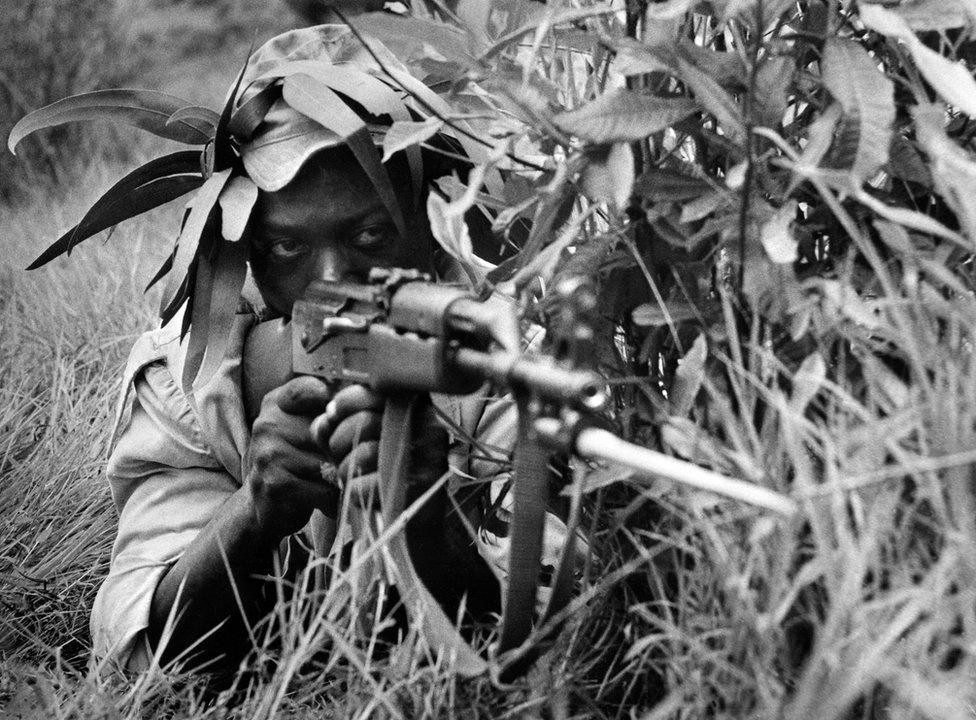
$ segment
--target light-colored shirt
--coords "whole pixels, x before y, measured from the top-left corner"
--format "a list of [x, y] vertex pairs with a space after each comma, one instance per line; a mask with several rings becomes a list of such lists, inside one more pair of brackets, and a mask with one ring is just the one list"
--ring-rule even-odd
[[[164, 327], [141, 335], [134, 345], [125, 368], [114, 434], [114, 447], [106, 468], [113, 499], [119, 513], [119, 527], [113, 548], [109, 573], [98, 591], [91, 614], [91, 631], [96, 658], [113, 658], [132, 671], [146, 668], [151, 655], [145, 638], [153, 595], [162, 577], [243, 482], [243, 458], [251, 437], [242, 397], [241, 371], [244, 340], [257, 318], [251, 314], [237, 315], [224, 361], [212, 379], [188, 396], [180, 387], [186, 345], [179, 340], [179, 316]], [[433, 396], [434, 404], [482, 448], [495, 449], [495, 457], [505, 458], [514, 444], [516, 422], [514, 404], [506, 398], [490, 398], [482, 394], [469, 397]], [[489, 481], [489, 502], [496, 502], [510, 476], [499, 469], [506, 466], [479, 452], [472, 453], [462, 437], [453, 437], [448, 464], [460, 475]], [[505, 533], [478, 529], [476, 547], [503, 584], [507, 573], [508, 540]], [[566, 540], [566, 527], [558, 517], [547, 515], [543, 564], [555, 565]], [[510, 514], [511, 493], [502, 498], [500, 516], [503, 522]], [[302, 532], [315, 533], [314, 523]]]

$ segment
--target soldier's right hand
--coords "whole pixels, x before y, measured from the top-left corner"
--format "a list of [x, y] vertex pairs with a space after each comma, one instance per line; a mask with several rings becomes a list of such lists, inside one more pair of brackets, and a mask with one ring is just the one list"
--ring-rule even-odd
[[311, 437], [310, 424], [314, 418], [324, 412], [331, 396], [326, 383], [315, 377], [303, 376], [294, 378], [264, 396], [258, 416], [253, 423], [251, 440], [244, 459], [244, 481], [250, 500], [252, 513], [260, 529], [276, 541], [298, 531], [307, 523], [314, 508], [318, 508], [328, 515], [334, 515], [339, 501], [339, 491], [335, 485], [323, 479], [322, 466], [329, 458]]

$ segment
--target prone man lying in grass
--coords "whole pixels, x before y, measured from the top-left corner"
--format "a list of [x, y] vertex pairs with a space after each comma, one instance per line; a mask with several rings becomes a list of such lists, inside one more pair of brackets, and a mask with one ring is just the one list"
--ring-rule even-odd
[[[411, 118], [405, 101], [426, 89], [415, 78], [411, 95], [378, 70], [375, 57], [341, 26], [319, 26], [278, 35], [251, 57], [203, 154], [204, 177], [183, 168], [179, 153], [154, 162], [174, 165], [170, 177], [199, 178], [174, 258], [163, 326], [138, 338], [128, 361], [108, 475], [120, 518], [109, 574], [98, 592], [90, 621], [96, 656], [114, 658], [129, 669], [146, 668], [153, 656], [233, 670], [252, 644], [250, 628], [269, 613], [277, 600], [275, 581], [294, 582], [310, 557], [328, 553], [348, 480], [376, 472], [382, 398], [361, 384], [334, 390], [318, 378], [290, 376], [288, 355], [252, 347], [263, 320], [286, 319], [308, 285], [317, 279], [362, 281], [376, 267], [414, 268], [450, 281], [459, 270], [434, 242], [424, 208], [433, 180], [446, 172], [443, 155], [413, 147], [381, 164], [378, 144], [394, 118]], [[406, 478], [411, 488], [424, 488], [451, 468], [456, 476], [409, 524], [407, 534], [422, 579], [452, 619], [463, 605], [470, 620], [483, 622], [497, 612], [507, 569], [505, 489], [509, 473], [504, 451], [514, 444], [514, 409], [503, 399], [436, 397], [422, 411]], [[549, 514], [543, 563], [551, 566], [567, 535], [564, 523]], [[258, 312], [240, 303], [246, 260], [264, 308]], [[199, 123], [199, 115], [176, 113], [167, 126]], [[342, 122], [363, 123], [367, 132], [342, 133]], [[334, 122], [321, 122], [324, 101], [333, 102]], [[255, 387], [271, 388], [259, 401], [249, 401]], [[347, 561], [357, 545], [341, 535]], [[456, 431], [450, 435], [434, 406]], [[375, 574], [377, 565], [366, 562], [359, 567]], [[482, 448], [502, 448], [493, 459]]]

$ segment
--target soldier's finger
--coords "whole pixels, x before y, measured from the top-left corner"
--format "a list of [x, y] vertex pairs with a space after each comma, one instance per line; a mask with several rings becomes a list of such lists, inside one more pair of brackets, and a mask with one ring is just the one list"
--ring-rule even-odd
[[383, 397], [368, 387], [361, 385], [351, 385], [337, 392], [325, 408], [325, 413], [331, 423], [336, 424], [346, 417], [362, 410], [378, 410], [382, 409], [384, 401]]
[[382, 419], [377, 411], [361, 411], [344, 419], [336, 426], [328, 440], [328, 448], [332, 458], [343, 458], [350, 453], [354, 446], [362, 442], [379, 439]]
[[323, 413], [314, 419], [312, 426], [312, 435], [323, 448], [327, 448], [329, 439], [338, 425], [345, 417], [364, 410], [381, 410], [383, 406], [383, 397], [363, 385], [353, 385], [338, 391], [327, 405]]
[[356, 445], [348, 455], [343, 458], [337, 469], [339, 478], [343, 481], [376, 471], [377, 467], [379, 442], [373, 440]]
[[332, 396], [327, 384], [319, 378], [310, 376], [300, 376], [289, 381], [279, 388], [277, 394], [277, 404], [282, 411], [293, 415], [311, 416], [321, 414], [328, 405]]

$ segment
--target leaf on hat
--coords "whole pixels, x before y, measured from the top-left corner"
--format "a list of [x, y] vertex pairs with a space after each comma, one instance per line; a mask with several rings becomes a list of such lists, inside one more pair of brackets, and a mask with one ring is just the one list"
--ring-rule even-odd
[[105, 229], [169, 202], [198, 188], [204, 182], [199, 173], [197, 164], [198, 152], [184, 151], [170, 154], [154, 160], [129, 173], [99, 198], [86, 213], [82, 220], [53, 243], [26, 268], [34, 269], [71, 250], [77, 244]]
[[196, 267], [192, 275], [187, 276], [188, 285], [192, 286], [192, 292], [189, 298], [189, 303], [184, 312], [181, 334], [181, 339], [189, 332], [189, 339], [182, 369], [181, 386], [185, 395], [189, 395], [192, 390], [193, 383], [202, 364], [206, 349], [212, 292], [216, 270], [216, 263], [207, 258], [205, 254], [198, 253], [196, 259]]
[[172, 267], [174, 260], [177, 247], [174, 246], [173, 250], [166, 258], [157, 271], [144, 288], [144, 292], [148, 292], [151, 288], [169, 272]]
[[205, 125], [215, 130], [220, 116], [212, 109], [196, 105], [189, 105], [181, 108], [170, 115], [166, 122], [168, 126], [187, 121], [195, 121], [196, 124]]
[[286, 78], [283, 84], [283, 98], [294, 109], [343, 137], [346, 143], [375, 188], [379, 197], [390, 214], [400, 234], [404, 237], [408, 235], [402, 211], [388, 174], [382, 165], [364, 121], [325, 84], [308, 75], [296, 74]]
[[208, 219], [218, 200], [220, 194], [231, 175], [231, 168], [216, 172], [207, 179], [194, 197], [192, 207], [180, 235], [170, 280], [164, 293], [162, 306], [164, 310], [177, 308], [171, 308], [193, 259], [197, 255], [200, 239]]
[[328, 86], [333, 90], [346, 96], [360, 104], [370, 114], [376, 116], [389, 115], [394, 119], [409, 119], [409, 113], [404, 105], [400, 94], [379, 78], [363, 70], [337, 65], [327, 65], [319, 61], [307, 60], [295, 60], [262, 75], [258, 79], [280, 78], [284, 79], [296, 75], [306, 75]]
[[[394, 122], [411, 121], [413, 117], [404, 102], [401, 90], [388, 82], [367, 72], [337, 65], [326, 65], [319, 61], [298, 60], [264, 74], [258, 79], [277, 78], [286, 78], [297, 75], [306, 75], [359, 104], [369, 113], [375, 116], [388, 115]], [[412, 180], [415, 197], [420, 197], [423, 171], [420, 149], [412, 146], [405, 149]]]
[[395, 153], [409, 147], [418, 145], [437, 134], [444, 126], [444, 122], [434, 116], [421, 122], [411, 121], [400, 121], [394, 122], [385, 135], [383, 143], [383, 154], [382, 161], [386, 162]]
[[221, 210], [221, 230], [224, 241], [236, 242], [241, 238], [258, 195], [258, 188], [251, 179], [245, 176], [238, 175], [231, 178], [220, 194], [218, 200]]
[[698, 109], [698, 103], [688, 98], [661, 98], [620, 88], [606, 92], [577, 109], [555, 115], [552, 120], [560, 129], [587, 141], [604, 144], [614, 142], [638, 141], [669, 127]]
[[281, 84], [275, 83], [267, 86], [244, 102], [232, 115], [228, 123], [227, 130], [231, 135], [245, 141], [250, 139], [273, 105], [281, 96]]
[[[170, 271], [173, 265], [178, 248], [178, 236], [172, 250], [153, 277], [145, 287], [144, 292], [148, 292], [158, 281]], [[185, 208], [181, 219], [180, 228], [180, 233], [184, 228], [190, 212], [190, 208]], [[162, 322], [165, 324], [168, 320], [168, 318]]]
[[173, 114], [188, 106], [187, 102], [177, 97], [154, 90], [128, 89], [112, 89], [95, 91], [68, 97], [29, 113], [14, 126], [8, 139], [8, 148], [15, 154], [17, 144], [27, 136], [39, 130], [75, 121], [109, 120], [122, 122], [142, 129], [164, 138], [192, 145], [203, 145], [213, 137], [213, 126], [198, 118], [185, 118], [171, 124], [167, 122]]
[[247, 249], [243, 243], [221, 242], [214, 263], [202, 259], [200, 269], [211, 277], [198, 279], [195, 291], [187, 358], [184, 368], [183, 382], [184, 390], [196, 389], [206, 384], [217, 371], [227, 351], [239, 301], [246, 275]]
[[[163, 326], [169, 323], [181, 306], [189, 299], [192, 306], [192, 294], [190, 290], [191, 281], [195, 276], [197, 262], [194, 259], [178, 286], [177, 291], [168, 303], [161, 303], [159, 316]], [[183, 320], [180, 338], [184, 337], [189, 327], [191, 307], [187, 307]], [[174, 249], [174, 256], [178, 249], [178, 245]]]
[[253, 42], [249, 49], [244, 63], [239, 71], [231, 91], [220, 114], [213, 137], [212, 154], [212, 164], [207, 167], [219, 171], [224, 170], [232, 165], [236, 158], [231, 141], [231, 137], [228, 129], [239, 90], [244, 77], [253, 48]]

